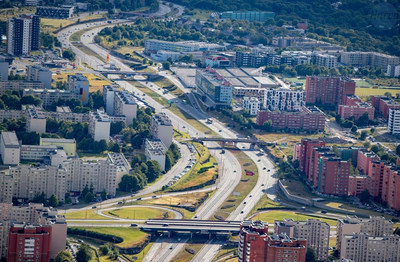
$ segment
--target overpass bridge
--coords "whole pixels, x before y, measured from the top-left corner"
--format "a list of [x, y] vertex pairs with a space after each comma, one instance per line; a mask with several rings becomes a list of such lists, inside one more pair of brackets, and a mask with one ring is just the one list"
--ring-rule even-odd
[[100, 73], [106, 77], [108, 77], [108, 75], [117, 75], [132, 76], [139, 75], [143, 76], [147, 76], [147, 80], [151, 80], [158, 77], [158, 75], [153, 73], [140, 72], [132, 71], [126, 71], [108, 70], [101, 70], [96, 72]]
[[246, 138], [233, 138], [209, 137], [193, 137], [190, 139], [196, 142], [205, 142], [209, 141], [218, 142], [222, 142], [224, 147], [225, 143], [235, 143], [233, 144], [240, 143], [247, 143], [251, 144], [250, 148], [253, 149], [255, 145], [264, 145], [268, 143], [262, 140], [261, 140]]
[[234, 234], [238, 234], [240, 230], [240, 221], [225, 221], [203, 220], [194, 220], [196, 219], [188, 220], [178, 220], [171, 219], [167, 220], [163, 219], [153, 219], [145, 221], [144, 225], [139, 228], [143, 231], [150, 232], [160, 232], [158, 231], [168, 232], [169, 235], [174, 232], [183, 232], [190, 233], [192, 237], [194, 233], [195, 234], [208, 234], [210, 238], [215, 234], [226, 234], [230, 233]]

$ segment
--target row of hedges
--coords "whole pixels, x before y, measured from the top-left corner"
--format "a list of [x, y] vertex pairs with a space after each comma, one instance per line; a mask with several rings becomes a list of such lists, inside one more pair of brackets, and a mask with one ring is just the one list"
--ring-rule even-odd
[[85, 236], [99, 239], [105, 241], [115, 243], [119, 243], [123, 242], [124, 239], [120, 237], [107, 234], [100, 233], [83, 229], [75, 228], [68, 228], [67, 233], [70, 234]]

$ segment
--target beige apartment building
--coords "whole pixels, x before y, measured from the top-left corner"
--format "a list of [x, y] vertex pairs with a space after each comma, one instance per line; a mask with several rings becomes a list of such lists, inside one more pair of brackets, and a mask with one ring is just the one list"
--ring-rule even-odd
[[377, 237], [371, 236], [367, 233], [354, 233], [351, 235], [347, 235], [343, 236], [342, 240], [342, 244], [340, 252], [340, 257], [356, 262], [400, 262], [400, 236], [394, 235], [385, 235]]
[[307, 248], [313, 248], [317, 254], [318, 260], [322, 260], [325, 261], [328, 257], [329, 240], [330, 230], [330, 226], [326, 222], [322, 222], [318, 219], [309, 219], [306, 221], [295, 221], [292, 219], [285, 219], [282, 221], [275, 221], [274, 226], [274, 233], [279, 235], [283, 233], [291, 238], [306, 239], [307, 241]]
[[395, 65], [399, 64], [399, 57], [375, 52], [342, 52], [341, 55], [340, 62], [349, 66], [361, 67], [365, 66], [376, 67], [380, 67], [386, 71], [389, 64], [390, 65]]
[[164, 113], [159, 113], [152, 116], [151, 121], [150, 128], [150, 132], [151, 136], [155, 139], [159, 139], [163, 142], [167, 149], [169, 148], [172, 143], [173, 132], [173, 128], [172, 123], [169, 117]]
[[340, 253], [342, 249], [342, 241], [344, 236], [348, 235], [352, 235], [355, 233], [367, 233], [371, 237], [381, 237], [385, 235], [391, 235], [393, 232], [393, 221], [387, 220], [383, 217], [377, 216], [372, 216], [368, 219], [362, 219], [355, 216], [349, 216], [344, 219], [339, 219], [337, 223], [337, 244], [336, 246]]

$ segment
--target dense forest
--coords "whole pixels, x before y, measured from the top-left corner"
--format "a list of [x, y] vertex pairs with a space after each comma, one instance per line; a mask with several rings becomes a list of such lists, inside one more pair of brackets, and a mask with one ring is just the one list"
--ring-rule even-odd
[[[253, 10], [266, 11], [272, 11], [276, 13], [275, 22], [279, 24], [280, 20], [293, 25], [308, 20], [309, 24], [309, 36], [318, 39], [331, 41], [346, 46], [349, 51], [353, 50], [362, 51], [380, 51], [395, 55], [400, 55], [400, 38], [399, 40], [400, 29], [399, 24], [388, 30], [384, 30], [375, 26], [371, 22], [370, 12], [380, 1], [360, 0], [345, 0], [341, 1], [337, 8], [333, 4], [337, 1], [319, 0], [257, 0], [242, 1], [240, 0], [171, 0], [172, 2], [186, 6], [190, 9], [197, 8], [208, 10], [217, 11]], [[400, 13], [399, 2], [395, 0], [388, 0], [387, 3], [391, 4], [397, 9], [397, 13]]]

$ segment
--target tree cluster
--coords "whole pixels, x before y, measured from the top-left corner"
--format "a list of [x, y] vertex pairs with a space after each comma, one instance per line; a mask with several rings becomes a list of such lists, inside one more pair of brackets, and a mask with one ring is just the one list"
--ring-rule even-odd
[[250, 129], [251, 129], [252, 123], [245, 117], [243, 115], [233, 111], [231, 108], [219, 108], [216, 110], [220, 112], [224, 115], [230, 118], [236, 123], [239, 125], [241, 130]]
[[0, 97], [0, 109], [8, 109], [21, 110], [21, 105], [32, 105], [39, 106], [43, 103], [40, 99], [35, 97], [31, 95], [26, 96], [22, 96], [21, 92], [15, 91], [11, 92], [8, 92], [4, 94]]

